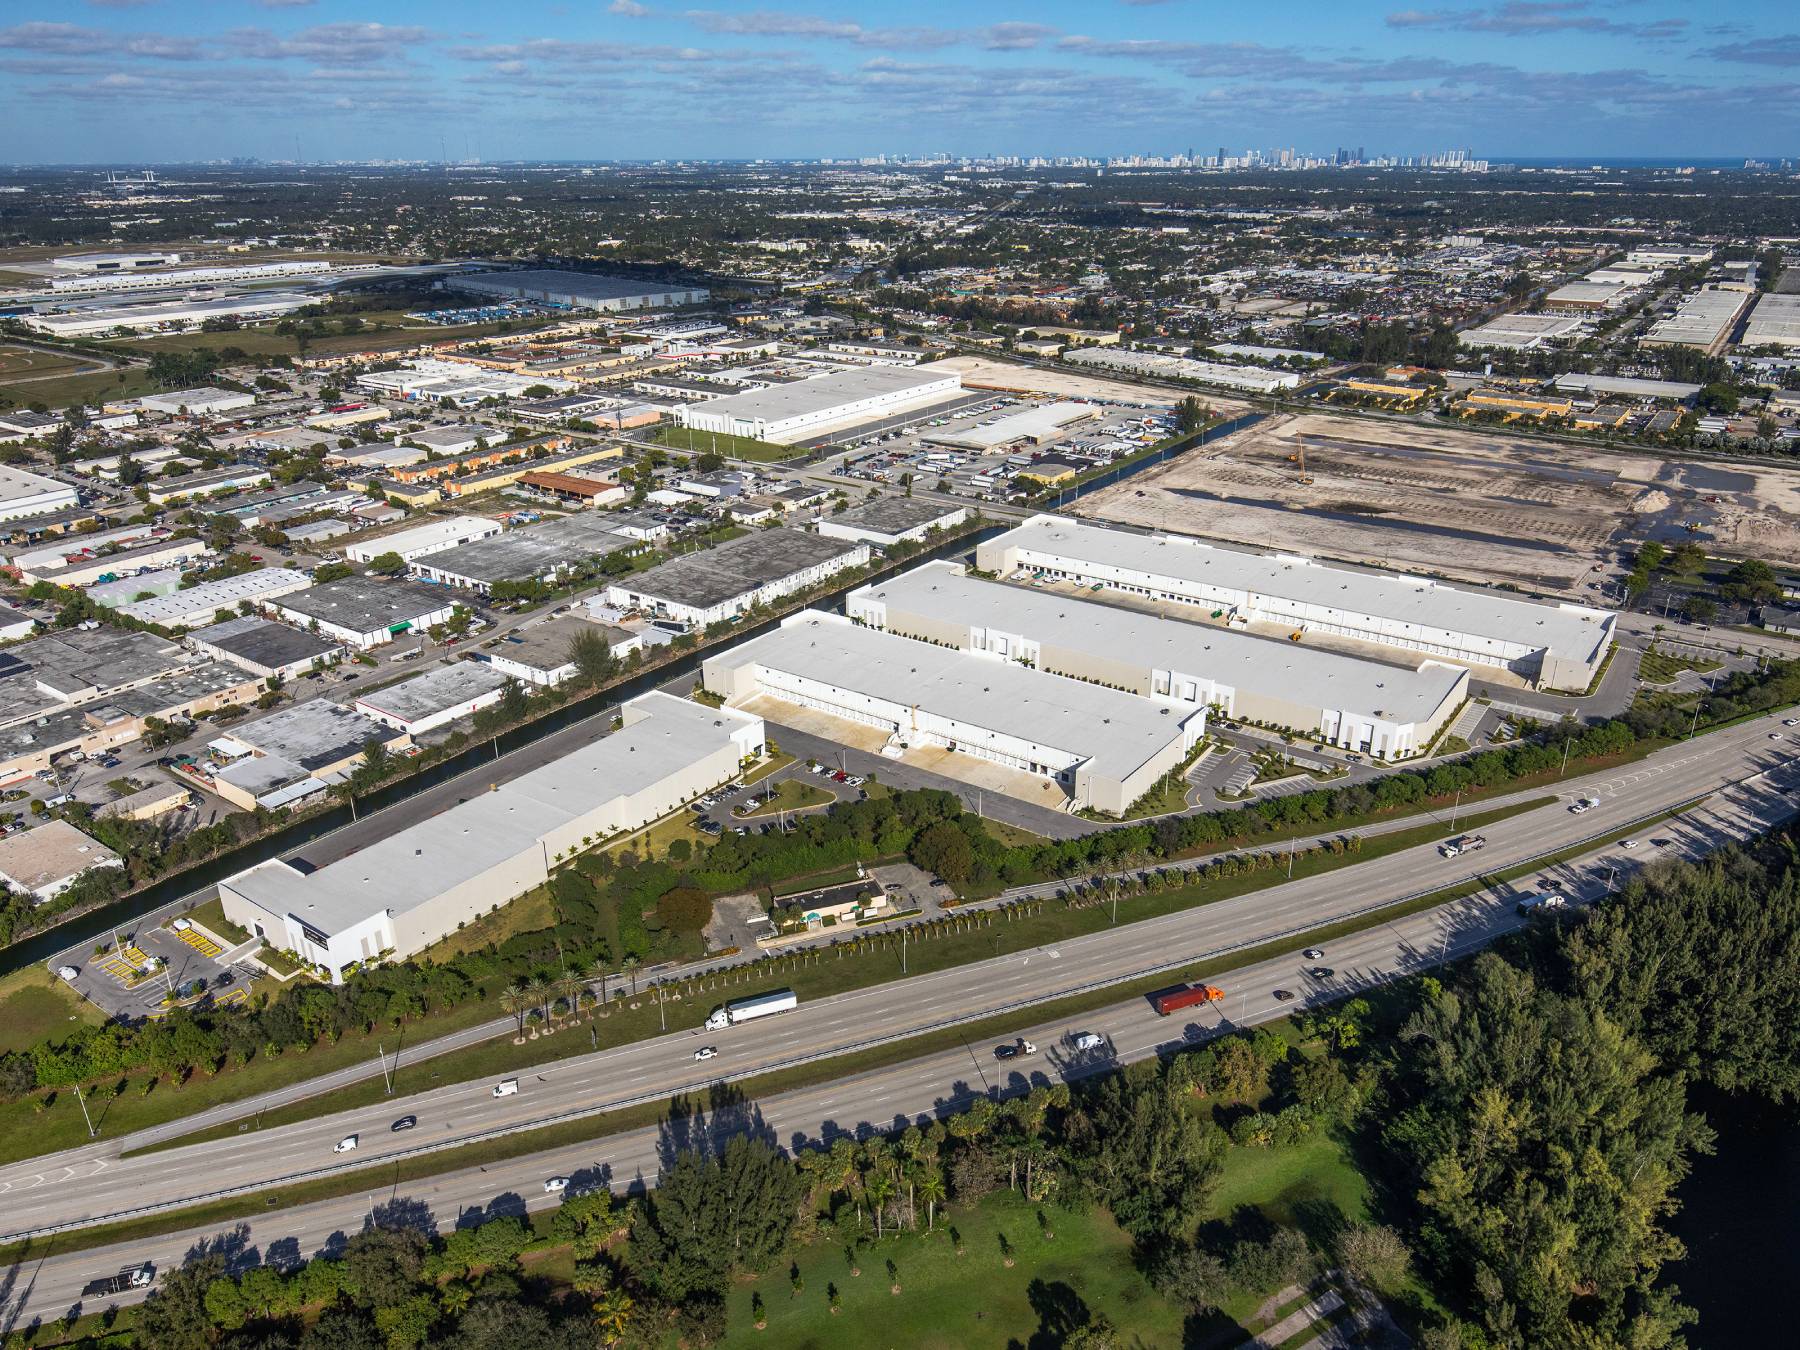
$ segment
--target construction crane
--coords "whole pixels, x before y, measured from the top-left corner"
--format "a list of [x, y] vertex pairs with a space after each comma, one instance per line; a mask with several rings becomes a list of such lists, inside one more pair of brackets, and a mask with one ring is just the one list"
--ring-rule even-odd
[[1303, 433], [1296, 438], [1298, 450], [1296, 455], [1289, 455], [1290, 462], [1298, 462], [1299, 473], [1296, 481], [1298, 485], [1309, 486], [1313, 484], [1313, 477], [1306, 472], [1304, 453], [1305, 447], [1305, 437]]

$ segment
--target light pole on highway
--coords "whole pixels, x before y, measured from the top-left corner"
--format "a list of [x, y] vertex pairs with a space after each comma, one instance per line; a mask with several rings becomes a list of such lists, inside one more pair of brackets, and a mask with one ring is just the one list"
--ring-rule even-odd
[[1701, 704], [1697, 700], [1687, 739], [1691, 739], [1696, 732], [1698, 716], [1701, 709]]
[[85, 1103], [85, 1091], [78, 1085], [76, 1089], [78, 1103], [80, 1103], [90, 1138], [95, 1137], [98, 1132], [93, 1123]]
[[1616, 873], [1616, 866], [1609, 864], [1606, 895], [1610, 896], [1613, 892]]
[[1460, 794], [1462, 789], [1458, 788], [1456, 792], [1455, 798], [1449, 824], [1450, 831], [1454, 832], [1455, 828], [1457, 814], [1460, 802]]
[[902, 971], [903, 975], [907, 973], [907, 931], [905, 927], [901, 928], [902, 937]]
[[662, 1032], [666, 1032], [666, 1007], [663, 988], [659, 985], [657, 989], [657, 999], [659, 1011], [659, 1017]]
[[1569, 736], [1565, 738], [1565, 747], [1561, 770], [1559, 772], [1559, 778], [1566, 775], [1566, 769], [1573, 741], [1573, 737]]
[[386, 1088], [386, 1095], [393, 1096], [393, 1080], [385, 1056], [384, 1044], [378, 1041], [378, 1053], [380, 1060]]

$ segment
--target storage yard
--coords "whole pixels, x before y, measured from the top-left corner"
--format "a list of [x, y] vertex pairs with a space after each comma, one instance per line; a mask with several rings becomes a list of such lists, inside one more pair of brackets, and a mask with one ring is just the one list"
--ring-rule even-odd
[[[1672, 544], [1693, 536], [1720, 553], [1800, 563], [1800, 477], [1778, 468], [1706, 465], [1471, 431], [1317, 415], [1277, 416], [1094, 494], [1076, 508], [1080, 514], [1131, 525], [1470, 580], [1496, 581], [1593, 600], [1594, 566], [1624, 540], [1649, 537]], [[1296, 458], [1304, 436], [1304, 475]]]

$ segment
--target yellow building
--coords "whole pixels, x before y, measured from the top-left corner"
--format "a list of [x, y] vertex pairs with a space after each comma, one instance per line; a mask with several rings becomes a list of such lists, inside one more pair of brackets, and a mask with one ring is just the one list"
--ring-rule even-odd
[[1409, 408], [1426, 398], [1432, 391], [1431, 387], [1352, 378], [1341, 387], [1352, 393], [1384, 400], [1401, 407]]
[[1545, 398], [1494, 392], [1476, 392], [1468, 395], [1462, 406], [1463, 415], [1484, 411], [1501, 412], [1509, 420], [1525, 417], [1543, 418], [1572, 416], [1574, 409], [1573, 401], [1568, 399]]
[[462, 477], [439, 479], [439, 485], [450, 497], [464, 497], [512, 486], [528, 473], [557, 473], [605, 460], [622, 458], [625, 449], [620, 445], [590, 444], [576, 450], [546, 458], [533, 459], [527, 458]]

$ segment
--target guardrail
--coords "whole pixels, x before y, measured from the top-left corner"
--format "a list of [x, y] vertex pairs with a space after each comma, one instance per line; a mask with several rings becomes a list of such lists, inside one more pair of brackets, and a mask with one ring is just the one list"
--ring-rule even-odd
[[[693, 1087], [746, 1080], [939, 1032], [1166, 974], [1197, 962], [1303, 937], [1319, 928], [1364, 918], [1467, 883], [1480, 883], [1484, 873], [1477, 871], [1456, 879], [1336, 915], [1325, 921], [1296, 925], [1257, 937], [968, 1013], [942, 1018], [929, 1024], [797, 1056], [732, 1073], [715, 1076]], [[382, 1155], [371, 1164], [348, 1163], [311, 1169], [190, 1197], [91, 1216], [80, 1220], [0, 1235], [0, 1242], [23, 1241], [261, 1192], [269, 1189], [329, 1177], [512, 1136], [667, 1099], [690, 1086], [579, 1107], [511, 1125], [496, 1127], [440, 1144], [419, 1146]], [[1684, 810], [1714, 794], [1711, 790], [1507, 865], [1527, 868], [1542, 859], [1585, 846], [1625, 829]], [[1744, 783], [1767, 775], [1767, 770], [1738, 781]]]

